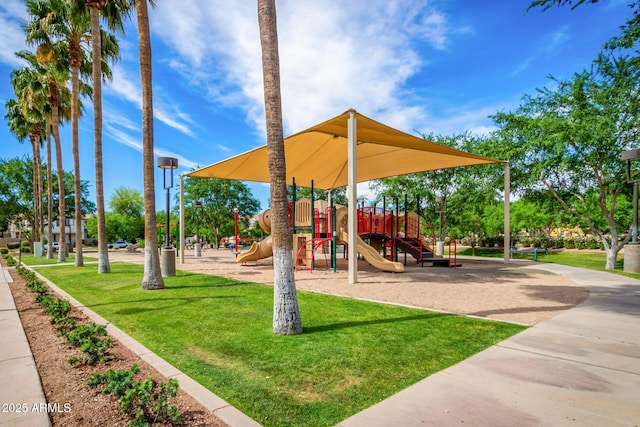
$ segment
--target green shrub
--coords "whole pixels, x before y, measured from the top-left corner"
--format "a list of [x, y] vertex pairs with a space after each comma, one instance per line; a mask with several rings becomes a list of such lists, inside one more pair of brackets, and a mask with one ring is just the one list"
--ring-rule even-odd
[[79, 361], [91, 366], [97, 362], [104, 362], [111, 359], [108, 350], [113, 347], [113, 343], [107, 333], [105, 326], [93, 323], [88, 325], [83, 324], [76, 327], [67, 333], [68, 345], [73, 347], [77, 347], [85, 354], [82, 358], [78, 357], [74, 357], [68, 360], [71, 365]]
[[97, 373], [88, 379], [87, 384], [90, 387], [95, 387], [101, 384], [105, 384], [105, 385], [102, 391], [103, 394], [113, 394], [118, 397], [120, 397], [124, 395], [128, 389], [132, 388], [133, 379], [139, 371], [138, 365], [136, 364], [129, 370], [121, 370], [115, 371], [110, 368], [106, 374]]
[[1, 248], [0, 249], [0, 254], [3, 254], [4, 255], [9, 253], [9, 249], [5, 247]]
[[178, 381], [170, 378], [167, 383], [160, 383], [151, 376], [140, 383], [132, 380], [139, 371], [139, 367], [135, 365], [129, 370], [121, 370], [115, 371], [110, 369], [106, 374], [94, 374], [87, 382], [88, 387], [95, 387], [104, 383], [102, 393], [113, 394], [119, 398], [119, 406], [122, 412], [133, 417], [132, 426], [147, 426], [153, 423], [165, 423], [173, 425], [181, 423], [182, 415], [178, 410], [176, 406], [169, 403], [169, 397], [176, 397], [178, 389]]
[[7, 243], [7, 245], [6, 245], [8, 249], [18, 249], [19, 247], [19, 242], [15, 242], [11, 243]]
[[121, 397], [119, 406], [124, 413], [134, 417], [134, 421], [129, 425], [136, 426], [146, 426], [152, 423], [161, 422], [179, 423], [181, 418], [181, 414], [175, 405], [169, 403], [167, 398], [176, 396], [178, 389], [178, 381], [173, 378], [169, 379], [167, 383], [160, 383], [152, 377], [149, 377], [140, 383], [132, 382], [132, 387]]

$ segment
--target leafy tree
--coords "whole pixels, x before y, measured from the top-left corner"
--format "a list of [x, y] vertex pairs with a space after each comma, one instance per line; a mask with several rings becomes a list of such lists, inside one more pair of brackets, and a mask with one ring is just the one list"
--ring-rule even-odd
[[[32, 228], [35, 223], [33, 204], [29, 203], [33, 196], [33, 182], [30, 178], [32, 166], [31, 158], [25, 157], [6, 160], [0, 160], [0, 216], [6, 217], [13, 222], [17, 222], [22, 218], [28, 221]], [[81, 212], [83, 216], [95, 212], [95, 205], [89, 199], [89, 181], [81, 181]], [[70, 200], [75, 198], [73, 179], [73, 174], [69, 172], [64, 172], [64, 184], [67, 189], [65, 194]], [[59, 206], [57, 183], [54, 179], [53, 186], [56, 195], [53, 199], [54, 205]], [[68, 215], [64, 214], [57, 219], [64, 218]], [[75, 214], [71, 209], [68, 214]]]
[[122, 186], [115, 189], [114, 193], [111, 198], [109, 205], [110, 209], [114, 212], [140, 219], [143, 217], [144, 211], [144, 199], [142, 195], [138, 190]]
[[[118, 239], [124, 239], [130, 242], [134, 242], [139, 239], [143, 230], [140, 226], [140, 222], [132, 221], [132, 218], [124, 214], [116, 212], [106, 212], [105, 216], [106, 222], [106, 238], [110, 241], [114, 241]], [[90, 237], [97, 238], [98, 232], [98, 221], [97, 216], [94, 215], [87, 220], [87, 232]]]
[[[497, 182], [501, 175], [495, 165], [482, 165], [472, 167], [438, 170], [382, 179], [373, 182], [371, 187], [378, 192], [377, 204], [384, 196], [398, 201], [400, 209], [404, 209], [404, 197], [407, 196], [407, 210], [419, 211], [424, 222], [432, 229], [439, 228], [439, 215], [436, 211], [436, 197], [442, 197], [446, 202], [446, 211], [443, 215], [443, 227], [445, 234], [457, 238], [465, 236], [481, 236], [487, 234], [485, 219], [485, 209], [487, 205], [498, 205], [501, 196], [498, 189], [502, 188], [502, 182]], [[459, 135], [445, 136], [423, 135], [425, 139], [454, 148], [488, 155], [482, 152], [488, 144], [484, 138], [464, 133]], [[387, 203], [393, 203], [387, 199]]]
[[33, 181], [31, 178], [32, 166], [33, 164], [28, 157], [8, 159], [0, 159], [0, 216], [4, 217], [10, 222], [17, 223], [23, 219], [32, 225], [36, 223], [30, 201], [33, 199]]
[[273, 332], [278, 335], [294, 335], [303, 332], [296, 291], [292, 253], [292, 237], [289, 225], [286, 175], [280, 83], [280, 73], [275, 0], [257, 0], [260, 39], [261, 43], [266, 125], [272, 218], [273, 257], [274, 263], [274, 303]]
[[[189, 178], [185, 179], [184, 185], [185, 201], [185, 217], [190, 230], [195, 233], [195, 223], [197, 215], [201, 234], [210, 236], [218, 248], [221, 237], [233, 234], [234, 228], [234, 209], [238, 209], [238, 215], [245, 228], [248, 228], [250, 219], [258, 212], [260, 205], [259, 201], [255, 199], [247, 185], [240, 181], [219, 179]], [[202, 208], [194, 208], [191, 204], [195, 201], [202, 202]]]
[[[138, 190], [125, 187], [118, 187], [114, 192], [110, 201], [109, 205], [112, 211], [105, 213], [105, 224], [106, 240], [111, 241], [119, 239], [125, 239], [132, 242], [137, 240], [144, 236], [144, 199]], [[98, 234], [99, 220], [97, 216], [90, 219], [90, 225], [87, 226], [90, 236], [97, 238]]]
[[[346, 193], [346, 187], [336, 189], [332, 190], [331, 197], [334, 203], [345, 206], [348, 204]], [[296, 199], [299, 200], [303, 198], [311, 198], [311, 188], [307, 187], [302, 187], [296, 186]], [[324, 190], [314, 189], [313, 194], [315, 200], [327, 200], [328, 196], [328, 192]], [[287, 188], [290, 196], [291, 196], [293, 192], [293, 186], [288, 186]]]
[[625, 58], [606, 58], [602, 55], [591, 70], [578, 73], [568, 80], [552, 79], [554, 87], [539, 89], [537, 95], [525, 97], [521, 106], [514, 112], [497, 114], [493, 117], [499, 128], [501, 157], [509, 159], [513, 168], [521, 172], [514, 177], [513, 191], [537, 190], [546, 189], [557, 203], [583, 223], [601, 239], [607, 253], [606, 269], [614, 269], [618, 252], [630, 238], [619, 234], [618, 196], [628, 188], [625, 179], [624, 165], [620, 158], [621, 152], [634, 144], [636, 131], [640, 123], [640, 104], [638, 100], [638, 68]]

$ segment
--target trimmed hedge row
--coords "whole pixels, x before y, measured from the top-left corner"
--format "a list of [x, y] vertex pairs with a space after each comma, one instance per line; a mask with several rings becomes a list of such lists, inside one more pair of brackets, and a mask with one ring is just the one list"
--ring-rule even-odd
[[[598, 237], [588, 235], [572, 237], [552, 237], [542, 235], [538, 236], [528, 236], [513, 238], [512, 245], [520, 244], [525, 247], [546, 247], [552, 249], [597, 249], [604, 250], [604, 246]], [[482, 237], [477, 239], [476, 244], [477, 247], [502, 247], [505, 239], [501, 236], [495, 237], [487, 236], [489, 237]], [[470, 238], [464, 238], [460, 240], [459, 244], [470, 247], [472, 243]]]

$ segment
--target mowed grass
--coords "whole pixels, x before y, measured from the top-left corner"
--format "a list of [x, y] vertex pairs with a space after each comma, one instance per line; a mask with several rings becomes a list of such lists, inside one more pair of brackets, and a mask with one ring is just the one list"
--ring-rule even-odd
[[522, 326], [298, 291], [304, 333], [297, 336], [275, 336], [272, 332], [273, 288], [268, 286], [218, 277], [179, 271], [177, 277], [167, 278], [165, 290], [147, 291], [141, 290], [142, 266], [112, 262], [112, 274], [98, 275], [95, 264], [79, 268], [63, 266], [37, 268], [39, 272], [182, 371], [263, 425], [327, 426], [335, 424], [432, 374], [456, 363], [523, 330]]
[[[23, 264], [30, 265], [45, 265], [58, 264], [58, 254], [54, 252], [54, 258], [49, 260], [46, 256], [36, 257], [32, 254], [27, 254], [23, 253], [21, 256], [21, 260]], [[75, 261], [75, 254], [69, 254], [65, 259], [64, 263], [69, 263], [73, 264]], [[83, 262], [90, 262], [97, 261], [97, 258], [92, 257], [88, 257], [85, 255], [83, 255]], [[19, 258], [18, 252], [15, 252], [11, 254], [17, 261]]]

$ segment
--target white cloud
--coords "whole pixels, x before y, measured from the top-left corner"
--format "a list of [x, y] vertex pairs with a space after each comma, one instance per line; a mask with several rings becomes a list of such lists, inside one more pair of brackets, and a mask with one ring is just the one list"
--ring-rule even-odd
[[542, 38], [541, 44], [539, 47], [540, 52], [549, 55], [555, 54], [562, 48], [567, 46], [567, 42], [571, 39], [571, 36], [568, 25], [564, 25], [554, 31], [547, 34]]
[[20, 23], [26, 21], [27, 16], [24, 2], [16, 0], [4, 0], [0, 6], [0, 41], [0, 62], [13, 66], [20, 66], [25, 64], [15, 56], [15, 52], [26, 49], [25, 38]]
[[[143, 144], [141, 140], [130, 135], [110, 124], [105, 125], [105, 132], [115, 141], [121, 144], [129, 147], [141, 153], [143, 152]], [[161, 157], [172, 157], [178, 159], [179, 168], [189, 170], [193, 169], [199, 166], [198, 163], [186, 158], [183, 156], [169, 150], [163, 149], [158, 147], [154, 147], [154, 155]]]
[[[427, 0], [347, 2], [332, 0], [308, 2], [286, 0], [278, 3], [278, 24], [285, 134], [293, 133], [352, 108], [379, 119], [393, 119], [390, 124], [406, 130], [425, 116], [425, 106], [416, 106], [413, 98], [406, 93], [406, 81], [425, 65], [416, 49], [416, 42], [428, 43], [432, 49], [446, 49], [450, 34], [463, 30], [450, 29], [447, 17]], [[187, 80], [217, 102], [242, 108], [257, 133], [263, 135], [264, 123], [261, 57], [256, 7], [254, 2], [219, 1], [214, 4], [187, 0], [179, 2], [168, 2], [153, 10], [151, 22], [157, 36], [177, 53], [168, 62], [171, 67], [181, 73]]]
[[[154, 87], [154, 117], [169, 126], [188, 136], [193, 137], [194, 134], [190, 126], [193, 122], [189, 115], [181, 111], [176, 104], [166, 100], [166, 96], [163, 96], [162, 88], [156, 84]], [[113, 75], [113, 80], [105, 85], [106, 92], [114, 95], [118, 98], [123, 99], [133, 104], [140, 110], [142, 106], [142, 95], [139, 80], [134, 79], [124, 67], [116, 65], [112, 67]]]

